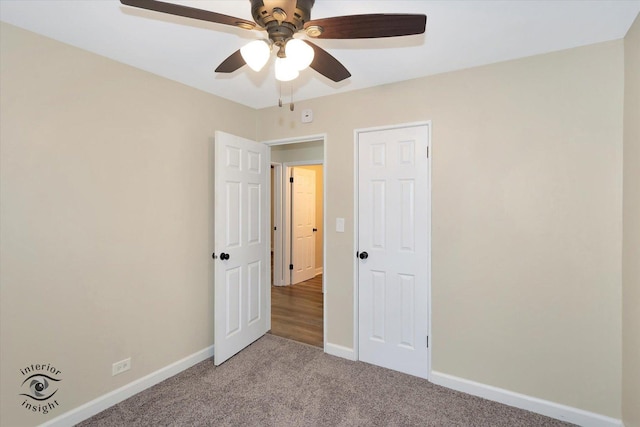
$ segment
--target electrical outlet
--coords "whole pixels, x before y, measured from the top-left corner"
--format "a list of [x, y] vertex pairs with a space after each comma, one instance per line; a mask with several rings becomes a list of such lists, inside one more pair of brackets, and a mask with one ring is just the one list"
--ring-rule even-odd
[[112, 376], [114, 376], [122, 373], [131, 369], [131, 358], [128, 358], [121, 361], [113, 363], [112, 368]]

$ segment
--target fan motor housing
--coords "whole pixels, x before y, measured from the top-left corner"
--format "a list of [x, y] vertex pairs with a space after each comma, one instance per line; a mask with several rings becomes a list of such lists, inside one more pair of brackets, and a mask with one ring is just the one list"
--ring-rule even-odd
[[297, 0], [297, 2], [274, 0], [251, 0], [252, 10], [251, 8], [252, 15], [256, 23], [261, 27], [267, 30], [269, 37], [276, 45], [281, 46], [298, 31], [303, 29], [305, 22], [309, 21], [311, 16], [311, 10], [316, 0]]

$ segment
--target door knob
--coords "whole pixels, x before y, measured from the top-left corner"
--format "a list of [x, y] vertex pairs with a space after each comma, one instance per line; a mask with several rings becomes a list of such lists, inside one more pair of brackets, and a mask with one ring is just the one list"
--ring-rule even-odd
[[230, 257], [230, 255], [226, 253], [221, 253], [220, 255], [220, 259], [223, 260], [228, 260]]
[[363, 260], [368, 258], [368, 253], [366, 251], [359, 253], [359, 258]]

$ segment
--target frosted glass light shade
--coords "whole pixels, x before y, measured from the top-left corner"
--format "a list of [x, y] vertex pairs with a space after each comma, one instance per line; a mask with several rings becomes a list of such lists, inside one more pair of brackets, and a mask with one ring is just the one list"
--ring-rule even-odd
[[297, 70], [301, 71], [307, 68], [312, 62], [314, 58], [314, 52], [313, 48], [303, 41], [299, 39], [290, 39], [286, 45], [286, 54], [288, 59], [292, 61]]
[[275, 65], [275, 75], [277, 80], [282, 81], [289, 81], [293, 80], [298, 77], [299, 73], [298, 69], [295, 66], [289, 58], [276, 58]]
[[240, 51], [242, 57], [249, 67], [255, 71], [260, 71], [268, 61], [270, 56], [270, 48], [266, 41], [262, 40], [254, 40], [241, 48]]

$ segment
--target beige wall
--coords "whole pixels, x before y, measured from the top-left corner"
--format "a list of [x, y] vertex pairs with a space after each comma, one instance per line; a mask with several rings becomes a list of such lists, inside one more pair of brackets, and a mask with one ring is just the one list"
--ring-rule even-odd
[[624, 39], [625, 53], [624, 133], [623, 240], [623, 356], [623, 420], [626, 427], [640, 427], [640, 253], [640, 14]]
[[[213, 250], [213, 200], [211, 150], [214, 131], [218, 129], [254, 139], [256, 111], [185, 86], [4, 24], [0, 28], [1, 53], [0, 216], [1, 293], [0, 302], [1, 426], [26, 426], [39, 424], [213, 344], [212, 264], [209, 255]], [[50, 363], [63, 372], [57, 399], [61, 406], [46, 416], [21, 409], [21, 368], [39, 362]], [[112, 378], [111, 363], [132, 356], [132, 370]]]
[[[40, 361], [53, 364], [63, 371], [60, 412], [69, 410], [213, 344], [212, 262], [213, 232], [211, 161], [212, 136], [217, 129], [262, 141], [327, 133], [327, 222], [347, 218], [345, 234], [328, 230], [326, 269], [329, 343], [353, 347], [353, 129], [431, 119], [433, 152], [433, 238], [432, 271], [433, 368], [438, 371], [614, 417], [621, 418], [622, 180], [622, 107], [625, 94], [627, 125], [625, 129], [625, 177], [638, 178], [637, 126], [632, 83], [623, 90], [623, 50], [637, 47], [637, 22], [625, 42], [616, 41], [297, 103], [314, 111], [314, 123], [301, 125], [284, 109], [253, 110], [4, 24], [0, 28], [0, 255], [1, 425], [35, 425], [48, 418], [19, 409], [20, 367]], [[636, 426], [637, 371], [638, 303], [637, 267], [638, 239], [627, 237], [637, 230], [637, 198], [628, 178], [625, 185], [624, 274], [625, 309], [624, 392], [625, 420]], [[110, 363], [132, 356], [133, 370], [112, 378]], [[627, 79], [634, 70], [633, 60], [627, 59]]]
[[345, 234], [329, 230], [326, 237], [325, 279], [328, 320], [326, 332], [328, 343], [353, 347], [354, 241], [353, 235], [354, 129], [427, 120], [432, 120], [433, 167], [432, 280], [433, 369], [441, 372], [618, 418], [621, 414], [621, 277], [623, 42], [616, 41], [302, 102], [297, 106], [314, 110], [314, 123], [302, 124], [277, 107], [259, 111], [258, 133], [262, 141], [326, 133], [326, 212], [329, 225], [338, 217], [346, 218]]

